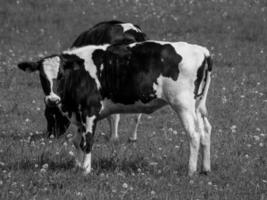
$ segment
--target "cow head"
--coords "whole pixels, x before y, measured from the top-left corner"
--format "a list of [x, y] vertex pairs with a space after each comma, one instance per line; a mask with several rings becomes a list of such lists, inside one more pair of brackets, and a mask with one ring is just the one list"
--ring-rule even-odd
[[36, 62], [23, 62], [18, 64], [19, 68], [26, 72], [32, 72], [39, 71], [39, 74], [41, 83], [45, 96], [45, 104], [48, 106], [55, 106], [60, 103], [60, 97], [56, 94], [55, 89], [56, 91], [56, 81], [59, 75], [60, 63], [60, 57], [56, 55], [57, 56], [53, 56], [47, 57]]
[[45, 97], [44, 101], [47, 106], [52, 107], [58, 106], [61, 102], [60, 91], [60, 87], [58, 86], [61, 79], [63, 79], [65, 71], [68, 69], [74, 69], [79, 66], [79, 64], [84, 61], [75, 55], [62, 54], [60, 55], [55, 55], [47, 57], [44, 58], [36, 62], [22, 62], [18, 64], [18, 67], [22, 70], [29, 73], [37, 71], [39, 71], [40, 80]]

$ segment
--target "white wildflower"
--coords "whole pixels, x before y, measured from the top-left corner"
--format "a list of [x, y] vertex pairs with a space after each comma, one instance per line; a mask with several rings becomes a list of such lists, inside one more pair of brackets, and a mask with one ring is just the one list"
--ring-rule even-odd
[[155, 166], [159, 164], [156, 162], [150, 162], [149, 164], [153, 166]]
[[43, 164], [42, 168], [47, 169], [48, 168], [48, 164], [46, 163], [44, 164]]
[[78, 196], [82, 196], [83, 195], [82, 192], [76, 192], [77, 197]]
[[123, 183], [122, 187], [125, 189], [127, 189], [128, 188], [128, 184], [127, 183]]
[[232, 125], [230, 128], [232, 132], [232, 133], [236, 133], [237, 126], [236, 125]]
[[173, 132], [173, 128], [170, 127], [168, 130], [169, 132]]
[[261, 140], [260, 139], [260, 137], [256, 135], [254, 135], [253, 138], [257, 141]]

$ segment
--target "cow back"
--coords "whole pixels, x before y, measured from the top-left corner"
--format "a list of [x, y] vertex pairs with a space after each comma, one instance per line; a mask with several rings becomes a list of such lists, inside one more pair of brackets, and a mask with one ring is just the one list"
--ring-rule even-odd
[[172, 46], [168, 44], [164, 45], [147, 41], [146, 43], [141, 43], [131, 47], [127, 45], [111, 45], [106, 51], [98, 52], [98, 56], [93, 57], [94, 62], [97, 66], [98, 76], [101, 86], [100, 92], [103, 98], [111, 99], [113, 102], [125, 104], [132, 104], [137, 101], [143, 101], [141, 102], [146, 103], [157, 97], [153, 88], [153, 84], [157, 83], [157, 79], [160, 75], [177, 80], [179, 72], [178, 65], [181, 60], [181, 56], [177, 54]]

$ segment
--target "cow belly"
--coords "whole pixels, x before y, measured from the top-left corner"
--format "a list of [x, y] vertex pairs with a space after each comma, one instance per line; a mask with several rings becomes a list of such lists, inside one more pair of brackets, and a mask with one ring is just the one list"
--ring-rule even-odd
[[109, 99], [103, 99], [105, 100], [101, 101], [101, 105], [102, 105], [100, 113], [100, 118], [104, 118], [111, 114], [120, 113], [142, 113], [149, 114], [166, 105], [166, 102], [163, 100], [159, 99], [155, 99], [147, 103], [143, 103], [140, 101], [136, 102], [133, 104], [129, 104], [127, 105], [119, 103], [115, 103], [113, 102]]

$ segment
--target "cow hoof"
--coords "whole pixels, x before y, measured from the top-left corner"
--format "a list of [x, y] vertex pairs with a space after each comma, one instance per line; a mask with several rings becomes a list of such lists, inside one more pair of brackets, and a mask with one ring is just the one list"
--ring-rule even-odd
[[128, 143], [136, 143], [137, 141], [137, 139], [135, 138], [130, 137], [129, 139], [128, 137]]
[[90, 174], [92, 170], [84, 170], [83, 172], [83, 176], [86, 176]]
[[118, 143], [119, 142], [119, 138], [117, 137], [112, 137], [111, 136], [110, 141], [114, 143]]
[[189, 171], [188, 174], [189, 178], [190, 176], [191, 178], [196, 176], [196, 171]]
[[201, 175], [208, 176], [210, 172], [211, 171], [206, 171], [202, 170], [199, 174]]

